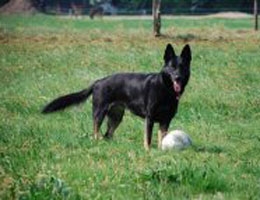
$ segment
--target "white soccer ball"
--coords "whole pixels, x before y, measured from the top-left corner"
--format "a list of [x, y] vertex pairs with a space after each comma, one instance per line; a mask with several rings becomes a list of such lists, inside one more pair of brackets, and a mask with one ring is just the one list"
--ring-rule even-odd
[[181, 150], [185, 148], [186, 148], [192, 144], [192, 141], [188, 134], [181, 130], [175, 130], [170, 132], [163, 138], [162, 143], [162, 150], [170, 150], [172, 149]]

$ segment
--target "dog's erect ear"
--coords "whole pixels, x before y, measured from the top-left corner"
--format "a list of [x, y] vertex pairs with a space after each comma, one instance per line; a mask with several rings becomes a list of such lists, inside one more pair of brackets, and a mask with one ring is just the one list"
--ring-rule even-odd
[[181, 53], [181, 57], [184, 61], [189, 63], [192, 59], [191, 50], [189, 45], [187, 45], [189, 44], [185, 45]]
[[166, 47], [165, 51], [164, 58], [165, 63], [167, 63], [172, 59], [176, 57], [174, 50], [171, 44], [168, 44]]

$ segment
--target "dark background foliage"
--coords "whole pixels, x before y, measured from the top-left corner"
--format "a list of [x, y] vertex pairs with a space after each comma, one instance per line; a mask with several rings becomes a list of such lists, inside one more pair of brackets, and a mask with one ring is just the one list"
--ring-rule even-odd
[[[23, 0], [26, 1], [30, 1], [36, 9], [42, 12], [48, 13], [55, 12], [58, 8], [59, 12], [61, 12], [65, 14], [69, 12], [73, 5], [81, 8], [83, 14], [88, 14], [90, 8], [94, 5], [101, 4], [107, 2], [116, 7], [118, 14], [136, 14], [141, 13], [150, 14], [152, 9], [152, 0]], [[228, 11], [236, 11], [252, 13], [253, 4], [253, 0], [196, 0], [163, 0], [161, 3], [161, 12], [164, 14], [203, 14], [219, 12]], [[11, 1], [16, 1], [14, 0], [0, 0], [0, 7]]]

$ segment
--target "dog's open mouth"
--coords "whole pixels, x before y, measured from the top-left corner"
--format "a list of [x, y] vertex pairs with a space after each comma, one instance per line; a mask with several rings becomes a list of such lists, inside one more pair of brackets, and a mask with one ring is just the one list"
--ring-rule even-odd
[[175, 81], [173, 83], [173, 88], [176, 94], [176, 99], [179, 100], [181, 93], [180, 95], [181, 91], [181, 84], [179, 82]]

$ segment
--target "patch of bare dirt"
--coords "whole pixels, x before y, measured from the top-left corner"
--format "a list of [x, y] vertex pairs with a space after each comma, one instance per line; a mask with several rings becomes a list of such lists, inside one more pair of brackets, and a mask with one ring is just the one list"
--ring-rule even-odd
[[0, 8], [0, 13], [3, 14], [9, 14], [26, 13], [32, 13], [36, 11], [32, 4], [30, 0], [10, 0], [10, 1]]
[[207, 15], [207, 17], [218, 18], [228, 18], [232, 19], [247, 18], [252, 17], [252, 15], [246, 13], [236, 12], [222, 12], [218, 13], [209, 15]]
[[[164, 19], [183, 18], [201, 19], [206, 18], [217, 18], [230, 19], [234, 19], [249, 18], [253, 16], [250, 14], [239, 12], [221, 12], [219, 13], [204, 15], [162, 15], [163, 20]], [[149, 19], [153, 20], [152, 15], [133, 15], [129, 16], [125, 15], [124, 16], [120, 15], [114, 15], [110, 16], [103, 16], [104, 19], [112, 19], [116, 20], [127, 19], [131, 20], [134, 19], [142, 19], [146, 20]]]

